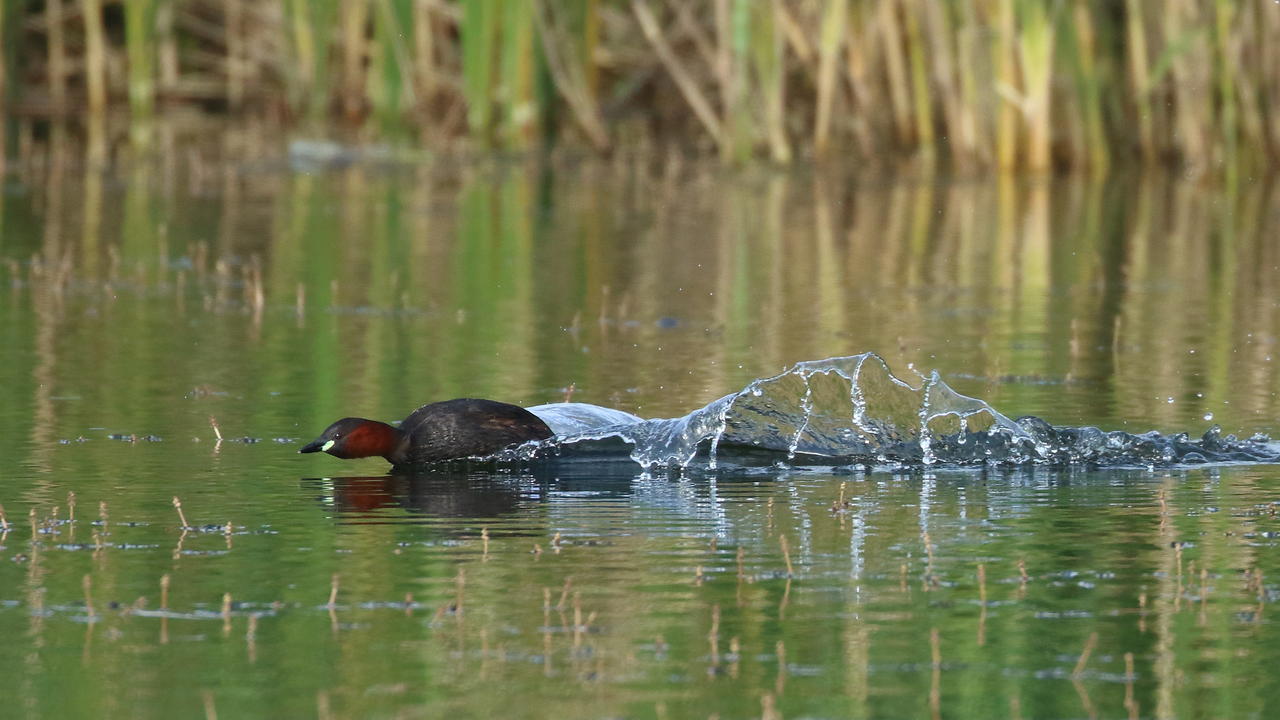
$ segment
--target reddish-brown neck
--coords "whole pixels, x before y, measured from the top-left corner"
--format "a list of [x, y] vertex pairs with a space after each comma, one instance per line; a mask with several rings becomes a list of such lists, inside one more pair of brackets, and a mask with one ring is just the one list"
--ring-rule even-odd
[[351, 459], [378, 456], [388, 456], [395, 453], [400, 444], [403, 434], [397, 429], [380, 421], [366, 420], [345, 435], [337, 446], [329, 453], [344, 459]]

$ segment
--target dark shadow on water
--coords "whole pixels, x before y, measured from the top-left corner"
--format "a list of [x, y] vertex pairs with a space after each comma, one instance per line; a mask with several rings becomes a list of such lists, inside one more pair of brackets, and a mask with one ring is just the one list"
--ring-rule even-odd
[[496, 518], [516, 513], [524, 501], [537, 502], [537, 489], [528, 487], [518, 481], [508, 482], [498, 479], [488, 481], [470, 477], [451, 479], [445, 476], [410, 476], [392, 475], [380, 477], [351, 477], [302, 480], [304, 487], [320, 489], [322, 502], [331, 503], [338, 517], [344, 522], [385, 521], [403, 513], [421, 516], [445, 518]]
[[450, 463], [408, 471], [398, 469], [385, 476], [321, 477], [300, 479], [301, 488], [321, 505], [331, 507], [342, 524], [373, 524], [401, 521], [406, 518], [499, 519], [526, 515], [545, 503], [554, 493], [590, 493], [594, 496], [610, 498], [629, 497], [632, 493], [632, 483], [638, 477], [639, 468], [627, 458], [616, 461], [541, 462], [521, 467], [491, 463]]

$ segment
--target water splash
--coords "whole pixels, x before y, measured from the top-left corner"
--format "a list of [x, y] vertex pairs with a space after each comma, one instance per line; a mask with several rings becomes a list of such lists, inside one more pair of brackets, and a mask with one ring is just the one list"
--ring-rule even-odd
[[568, 454], [616, 452], [619, 441], [627, 447], [632, 460], [644, 467], [684, 467], [703, 459], [710, 468], [727, 461], [744, 464], [767, 462], [925, 466], [940, 465], [1020, 465], [1161, 466], [1215, 462], [1280, 462], [1280, 445], [1261, 435], [1244, 440], [1222, 434], [1216, 425], [1195, 441], [1185, 434], [1107, 432], [1094, 427], [1057, 427], [1031, 415], [1013, 421], [982, 400], [958, 394], [935, 372], [923, 377], [918, 387], [895, 376], [879, 355], [867, 354], [803, 362], [775, 376], [755, 380], [742, 389], [679, 418], [645, 420], [623, 412], [580, 403], [560, 403], [529, 408], [550, 424], [557, 437], [505, 451], [498, 460], [525, 460]]

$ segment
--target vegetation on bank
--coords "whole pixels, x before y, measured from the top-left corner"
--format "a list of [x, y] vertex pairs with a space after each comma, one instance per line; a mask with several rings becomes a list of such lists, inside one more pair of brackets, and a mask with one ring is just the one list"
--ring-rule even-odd
[[804, 157], [910, 157], [967, 169], [1105, 168], [1121, 160], [1176, 161], [1193, 167], [1259, 165], [1280, 155], [1280, 2], [1256, 0], [501, 0], [16, 0], [0, 8], [0, 100], [9, 114], [42, 119], [72, 115], [93, 120], [127, 107], [134, 140], [146, 142], [146, 126], [157, 115], [192, 106], [213, 114], [266, 116], [290, 125], [359, 127], [375, 134], [411, 130], [433, 147], [464, 141], [473, 147], [520, 150], [552, 142], [581, 145], [604, 154], [621, 145], [652, 141], [704, 148], [734, 162], [763, 157], [782, 164]]

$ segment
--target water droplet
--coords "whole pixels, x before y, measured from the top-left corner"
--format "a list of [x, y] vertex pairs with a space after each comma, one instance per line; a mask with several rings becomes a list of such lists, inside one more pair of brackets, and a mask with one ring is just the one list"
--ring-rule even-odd
[[1171, 396], [1166, 399], [1167, 404], [1173, 404], [1176, 400]]
[[1215, 415], [1211, 412], [1207, 412], [1203, 415], [1203, 419], [1206, 421], [1212, 421]]

